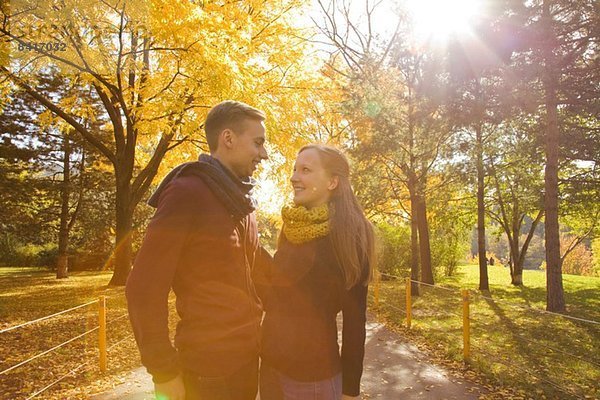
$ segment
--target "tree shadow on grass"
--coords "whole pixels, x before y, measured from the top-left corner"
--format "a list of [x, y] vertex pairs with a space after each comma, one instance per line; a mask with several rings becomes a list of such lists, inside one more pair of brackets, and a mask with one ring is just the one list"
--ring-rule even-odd
[[[502, 345], [510, 344], [514, 359], [514, 354], [524, 355], [518, 359], [522, 364], [521, 370], [531, 371], [533, 375], [543, 380], [554, 382], [556, 386], [563, 388], [550, 391], [561, 398], [570, 398], [568, 394], [574, 390], [564, 386], [573, 386], [573, 374], [577, 375], [577, 371], [568, 371], [568, 367], [575, 359], [587, 360], [597, 364], [600, 360], [591, 359], [586, 342], [593, 346], [594, 336], [589, 334], [587, 338], [582, 337], [581, 332], [586, 331], [589, 327], [579, 325], [576, 321], [566, 320], [560, 316], [547, 314], [533, 310], [528, 310], [524, 307], [516, 307], [502, 302], [498, 303], [490, 297], [486, 296], [485, 301], [500, 321], [500, 328], [506, 332], [507, 340]], [[522, 292], [524, 298], [528, 304], [532, 301], [539, 302], [540, 291], [544, 290], [537, 288], [525, 288]], [[580, 386], [590, 382], [582, 381], [574, 384], [581, 391]], [[573, 343], [573, 338], [579, 342], [579, 346]], [[549, 390], [551, 386], [545, 385]], [[572, 396], [577, 399], [577, 394]], [[520, 316], [523, 311], [525, 315]]]
[[443, 283], [446, 284], [450, 283], [451, 284], [456, 285], [460, 285], [463, 280], [463, 278], [466, 274], [462, 272], [454, 272], [452, 275], [443, 277]]
[[[549, 318], [557, 318], [570, 321], [574, 325], [588, 333], [591, 337], [595, 337], [597, 343], [600, 342], [600, 288], [586, 288], [582, 286], [565, 290], [565, 299], [567, 306], [567, 312], [562, 314], [556, 315], [556, 313], [547, 313], [545, 309], [546, 288], [522, 286], [518, 288], [519, 292], [518, 297], [524, 301], [523, 305], [514, 304], [518, 307], [528, 307], [532, 313], [539, 314], [540, 318], [544, 315]], [[502, 302], [511, 303], [510, 297], [515, 297], [514, 289], [509, 289], [495, 288], [494, 292], [498, 297], [503, 298]], [[591, 322], [581, 321], [569, 318], [570, 317], [586, 320]]]
[[574, 291], [570, 291], [565, 293], [568, 315], [586, 319], [590, 319], [600, 323], [600, 289], [594, 288], [588, 288], [586, 289], [581, 289]]

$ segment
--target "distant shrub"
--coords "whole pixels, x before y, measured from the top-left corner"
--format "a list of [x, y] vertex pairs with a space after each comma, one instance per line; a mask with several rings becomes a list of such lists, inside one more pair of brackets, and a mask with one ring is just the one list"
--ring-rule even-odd
[[18, 267], [45, 266], [50, 266], [52, 261], [55, 260], [57, 249], [55, 244], [50, 243], [44, 245], [32, 244], [28, 244], [16, 246], [12, 252], [7, 257], [4, 262], [7, 265]]
[[73, 271], [87, 271], [110, 270], [112, 269], [112, 263], [110, 262], [111, 254], [110, 252], [82, 252], [69, 257], [69, 269]]
[[[592, 254], [585, 244], [582, 243], [576, 247], [573, 251], [569, 253], [563, 262], [562, 269], [563, 273], [568, 274], [588, 276], [594, 276], [594, 270]], [[563, 246], [561, 242], [561, 247]]]
[[436, 275], [442, 274], [445, 276], [452, 276], [455, 272], [459, 261], [464, 260], [465, 256], [468, 252], [470, 244], [467, 236], [462, 236], [457, 232], [451, 231], [437, 231], [436, 236], [432, 237], [431, 243], [432, 261], [432, 268]]
[[[564, 259], [562, 265], [562, 272], [566, 274], [586, 276], [600, 276], [600, 269], [595, 262], [592, 251], [587, 247], [585, 243], [581, 243], [571, 251]], [[561, 234], [561, 255], [564, 254], [569, 245], [573, 239], [571, 235]], [[546, 270], [546, 263], [545, 260], [541, 265], [541, 270]], [[592, 242], [592, 247], [594, 246]]]
[[[380, 272], [391, 275], [403, 277], [409, 276], [410, 272], [410, 227], [406, 226], [395, 226], [385, 223], [377, 224], [377, 233], [380, 246], [381, 247], [378, 267]], [[385, 279], [385, 275], [381, 278]]]
[[593, 240], [591, 246], [592, 256], [593, 272], [593, 276], [600, 276], [600, 237]]

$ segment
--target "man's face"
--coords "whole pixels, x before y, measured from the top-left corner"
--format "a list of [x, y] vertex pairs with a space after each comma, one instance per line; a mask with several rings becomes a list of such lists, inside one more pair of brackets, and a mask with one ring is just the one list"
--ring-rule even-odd
[[263, 121], [248, 119], [240, 124], [240, 126], [232, 136], [231, 149], [229, 160], [229, 167], [238, 177], [243, 178], [248, 176], [252, 176], [261, 161], [268, 159], [268, 155], [264, 146], [265, 142], [265, 127]]

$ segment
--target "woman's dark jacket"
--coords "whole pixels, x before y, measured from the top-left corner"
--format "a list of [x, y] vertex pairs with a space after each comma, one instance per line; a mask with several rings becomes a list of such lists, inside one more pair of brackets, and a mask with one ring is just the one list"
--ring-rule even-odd
[[[335, 257], [330, 235], [301, 244], [292, 244], [284, 238], [271, 263], [262, 258], [255, 271], [255, 281], [266, 312], [263, 322], [261, 354], [262, 361], [293, 379], [300, 381], [317, 381], [330, 378], [342, 371], [343, 393], [352, 396], [358, 396], [363, 366], [365, 335], [367, 287], [361, 282], [349, 290], [345, 289], [342, 273]], [[341, 356], [338, 341], [336, 317], [340, 310], [343, 315], [342, 343]], [[364, 268], [366, 276], [368, 270]]]
[[[253, 212], [236, 223], [222, 203], [198, 175], [181, 173], [164, 187], [159, 197], [157, 210], [148, 227], [144, 241], [137, 255], [126, 289], [130, 318], [143, 362], [156, 383], [172, 379], [184, 368], [203, 376], [219, 376], [228, 375], [258, 357], [261, 311], [261, 305], [250, 276], [256, 250], [258, 246], [256, 222]], [[175, 349], [169, 340], [167, 299], [172, 288], [176, 296], [176, 308], [180, 318], [175, 335]]]

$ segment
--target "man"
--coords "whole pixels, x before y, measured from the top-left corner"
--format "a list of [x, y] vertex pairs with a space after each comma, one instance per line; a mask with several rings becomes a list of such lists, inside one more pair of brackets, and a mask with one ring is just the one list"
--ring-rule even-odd
[[[260, 162], [269, 158], [265, 149], [265, 116], [263, 112], [241, 102], [224, 101], [209, 111], [205, 124], [206, 136], [211, 155], [202, 154], [198, 161], [180, 165], [168, 174], [148, 202], [157, 209], [149, 225], [126, 286], [129, 314], [143, 363], [153, 378], [158, 399], [254, 400], [257, 392], [259, 337], [261, 306], [250, 277], [258, 244], [258, 238], [254, 210], [255, 204], [249, 193], [253, 186], [252, 175]], [[171, 289], [175, 292], [177, 312], [179, 316], [174, 348], [169, 338], [168, 319], [168, 296]]]

